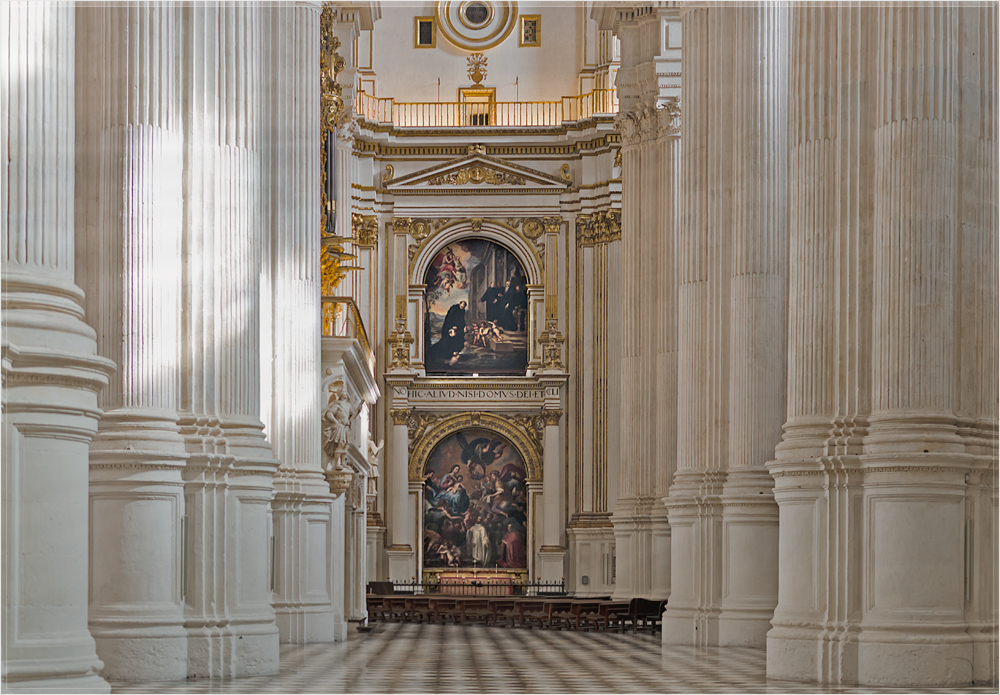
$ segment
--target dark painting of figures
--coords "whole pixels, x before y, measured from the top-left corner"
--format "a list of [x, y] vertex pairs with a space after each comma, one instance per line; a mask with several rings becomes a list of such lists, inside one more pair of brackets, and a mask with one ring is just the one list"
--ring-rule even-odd
[[468, 428], [443, 439], [432, 453], [425, 468], [423, 554], [425, 568], [488, 568], [522, 570], [527, 568], [527, 496], [524, 462], [517, 449], [506, 439], [486, 429]]
[[426, 273], [425, 358], [425, 370], [430, 375], [469, 375], [474, 373], [498, 375], [524, 374], [527, 364], [527, 327], [529, 319], [527, 281], [521, 265], [515, 256], [502, 246], [484, 239], [467, 239], [447, 245], [434, 258]]

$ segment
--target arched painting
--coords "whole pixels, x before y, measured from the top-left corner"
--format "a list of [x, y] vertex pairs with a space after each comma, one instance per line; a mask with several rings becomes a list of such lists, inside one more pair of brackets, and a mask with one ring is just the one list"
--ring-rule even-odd
[[527, 497], [525, 464], [518, 450], [505, 438], [487, 429], [467, 428], [446, 437], [433, 450], [424, 469], [424, 498], [423, 563], [425, 568], [481, 568], [523, 570], [527, 568]]
[[484, 239], [467, 239], [447, 245], [434, 257], [425, 275], [426, 294], [425, 337], [425, 372], [436, 375], [467, 375], [474, 374], [507, 375], [524, 374], [527, 365], [528, 343], [528, 297], [526, 276], [518, 259], [504, 247]]

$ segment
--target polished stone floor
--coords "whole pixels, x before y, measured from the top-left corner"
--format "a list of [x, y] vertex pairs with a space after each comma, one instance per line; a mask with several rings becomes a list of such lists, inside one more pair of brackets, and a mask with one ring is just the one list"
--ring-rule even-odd
[[657, 637], [613, 634], [445, 625], [385, 624], [368, 633], [353, 633], [347, 642], [282, 648], [279, 675], [224, 680], [212, 679], [142, 684], [112, 683], [113, 693], [632, 693], [719, 693], [930, 692], [940, 693], [997, 692], [996, 686], [927, 689], [832, 688], [765, 679], [764, 651], [756, 649], [663, 647]]

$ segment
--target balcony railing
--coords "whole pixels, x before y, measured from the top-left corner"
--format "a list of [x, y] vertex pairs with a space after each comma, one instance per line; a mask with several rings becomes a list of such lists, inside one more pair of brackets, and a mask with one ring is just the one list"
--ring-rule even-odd
[[532, 127], [557, 126], [564, 122], [578, 121], [598, 115], [611, 115], [618, 111], [618, 102], [616, 89], [601, 89], [582, 95], [564, 97], [558, 101], [514, 102], [397, 102], [392, 98], [377, 98], [360, 91], [358, 97], [358, 112], [367, 120], [382, 123], [391, 123], [398, 127]]
[[334, 337], [345, 337], [357, 339], [370, 362], [374, 365], [374, 356], [360, 312], [353, 298], [346, 296], [322, 296], [323, 311], [322, 332], [323, 336]]

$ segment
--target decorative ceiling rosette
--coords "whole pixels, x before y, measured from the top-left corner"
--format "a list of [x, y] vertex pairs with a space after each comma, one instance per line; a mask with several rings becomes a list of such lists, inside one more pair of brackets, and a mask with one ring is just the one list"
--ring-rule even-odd
[[438, 25], [442, 34], [452, 43], [460, 48], [471, 51], [480, 51], [492, 48], [506, 39], [513, 30], [517, 22], [517, 2], [486, 0], [444, 0], [436, 3], [437, 9]]

